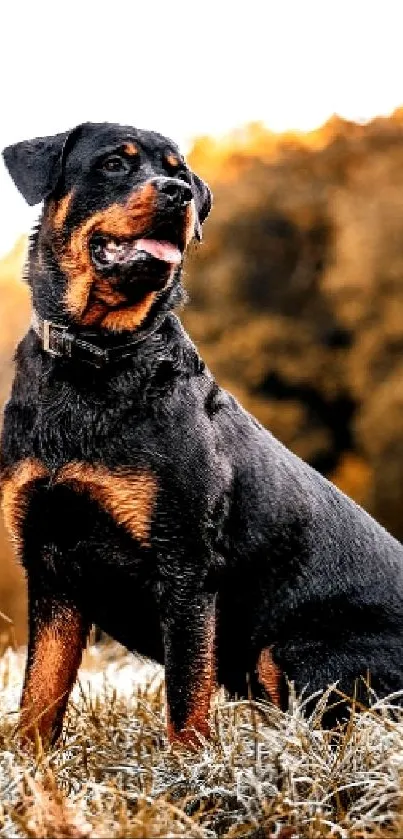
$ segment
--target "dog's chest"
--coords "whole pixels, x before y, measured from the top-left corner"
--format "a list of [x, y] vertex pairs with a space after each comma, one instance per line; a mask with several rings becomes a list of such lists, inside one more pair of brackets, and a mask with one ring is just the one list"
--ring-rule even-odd
[[29, 429], [24, 428], [24, 419], [18, 403], [11, 401], [7, 410], [3, 432], [3, 449], [6, 464], [1, 481], [2, 509], [6, 526], [19, 553], [22, 547], [24, 523], [34, 502], [42, 517], [42, 510], [51, 509], [59, 516], [59, 508], [70, 505], [68, 499], [73, 499], [75, 509], [82, 509], [84, 518], [90, 501], [92, 507], [101, 510], [141, 546], [149, 546], [151, 522], [155, 510], [159, 480], [148, 460], [142, 454], [144, 447], [142, 424], [130, 407], [130, 399], [126, 405], [94, 402], [62, 386], [58, 391], [37, 393]]
[[63, 519], [64, 509], [75, 509], [84, 526], [77, 534], [77, 542], [89, 532], [90, 510], [94, 522], [98, 515], [107, 529], [113, 524], [113, 539], [131, 540], [141, 549], [150, 547], [155, 533], [158, 540], [167, 542], [177, 530], [173, 510], [180, 521], [205, 522], [215, 522], [222, 517], [220, 502], [231, 479], [228, 464], [217, 446], [213, 425], [203, 408], [205, 395], [202, 381], [198, 380], [183, 392], [146, 399], [142, 393], [126, 387], [124, 378], [115, 380], [109, 391], [97, 393], [73, 382], [34, 379], [31, 391], [27, 391], [25, 375], [23, 391], [26, 402], [22, 406], [20, 392], [15, 390], [6, 412], [2, 445], [3, 449], [2, 504], [5, 523], [20, 553], [24, 539], [24, 525], [31, 509], [44, 523], [44, 542], [50, 532], [45, 519], [57, 518], [64, 530], [69, 530], [69, 514]]
[[104, 466], [80, 462], [71, 462], [52, 473], [42, 462], [34, 458], [26, 458], [20, 462], [4, 477], [2, 487], [2, 509], [5, 523], [18, 552], [20, 554], [24, 524], [30, 505], [35, 497], [40, 497], [43, 509], [57, 499], [57, 494], [63, 488], [73, 492], [76, 496], [94, 503], [141, 546], [149, 547], [151, 523], [155, 508], [158, 489], [158, 480], [149, 469], [109, 469]]

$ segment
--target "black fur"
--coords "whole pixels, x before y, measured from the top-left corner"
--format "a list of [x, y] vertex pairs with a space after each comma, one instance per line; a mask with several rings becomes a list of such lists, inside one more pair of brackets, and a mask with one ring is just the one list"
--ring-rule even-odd
[[[82, 616], [84, 629], [94, 622], [129, 648], [165, 664], [170, 725], [179, 736], [192, 716], [208, 651], [208, 634], [215, 622], [215, 660], [217, 681], [233, 695], [262, 694], [256, 670], [261, 651], [269, 648], [279, 675], [278, 691], [283, 705], [287, 702], [286, 679], [312, 692], [338, 680], [340, 689], [351, 696], [356, 678], [368, 678], [379, 696], [403, 688], [403, 547], [352, 501], [283, 446], [216, 383], [170, 307], [180, 298], [180, 269], [171, 288], [162, 290], [148, 316], [149, 322], [165, 308], [167, 315], [159, 329], [138, 345], [131, 358], [100, 372], [47, 356], [31, 329], [18, 348], [16, 377], [5, 413], [2, 441], [2, 468], [6, 481], [18, 463], [31, 457], [45, 466], [53, 480], [63, 466], [74, 461], [130, 474], [148, 472], [155, 476], [158, 490], [149, 546], [142, 546], [88, 493], [43, 477], [30, 485], [22, 526], [23, 562], [27, 572], [30, 598], [30, 663], [34, 660], [38, 627], [49, 624], [61, 608], [74, 608]], [[127, 185], [104, 185], [88, 163], [103, 145], [121, 139], [123, 128], [87, 125], [70, 148], [58, 177], [57, 199], [73, 188], [76, 192], [64, 235], [97, 209], [126, 194]], [[29, 274], [34, 301], [42, 316], [71, 320], [62, 305], [66, 279], [48, 242], [41, 243], [41, 227], [32, 240]], [[169, 140], [130, 129], [144, 149], [144, 165], [132, 180], [137, 184], [161, 171], [160, 150]], [[28, 184], [27, 175], [16, 169], [11, 151], [6, 160], [18, 186], [31, 196], [45, 194], [52, 171]], [[210, 192], [192, 173], [185, 175], [195, 191], [200, 225], [210, 206]], [[45, 267], [37, 268], [37, 251], [42, 246]], [[53, 725], [53, 735], [58, 734], [60, 719]]]
[[53, 136], [37, 138], [12, 145], [3, 150], [3, 156], [8, 169], [15, 183], [27, 202], [32, 206], [39, 203], [53, 191], [61, 174], [63, 154], [67, 140], [71, 132], [65, 132]]

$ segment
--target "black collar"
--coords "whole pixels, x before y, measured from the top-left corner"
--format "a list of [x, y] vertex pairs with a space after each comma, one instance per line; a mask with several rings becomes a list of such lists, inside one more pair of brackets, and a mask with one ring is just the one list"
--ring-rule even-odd
[[43, 350], [52, 356], [79, 361], [89, 364], [99, 369], [112, 362], [118, 362], [132, 355], [139, 344], [151, 335], [156, 332], [166, 317], [166, 312], [160, 315], [149, 328], [132, 335], [123, 342], [119, 343], [118, 335], [106, 338], [94, 332], [77, 332], [68, 325], [55, 323], [42, 318], [34, 311], [32, 315], [31, 326], [41, 341]]

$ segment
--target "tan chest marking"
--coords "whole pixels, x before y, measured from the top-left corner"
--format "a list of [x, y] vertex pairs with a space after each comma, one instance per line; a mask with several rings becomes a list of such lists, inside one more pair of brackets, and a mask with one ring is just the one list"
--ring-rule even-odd
[[98, 504], [106, 509], [117, 523], [121, 525], [144, 546], [149, 546], [151, 523], [157, 492], [157, 482], [155, 476], [146, 471], [140, 471], [129, 473], [111, 472], [104, 467], [91, 465], [77, 462], [66, 465], [57, 476], [57, 483], [68, 483], [74, 485], [78, 491], [86, 491]]
[[48, 477], [49, 473], [45, 466], [37, 460], [30, 458], [19, 463], [10, 474], [3, 476], [1, 483], [1, 507], [5, 525], [14, 544], [17, 553], [21, 552], [21, 532], [29, 498], [30, 491], [37, 480]]
[[[151, 524], [157, 493], [157, 480], [150, 471], [112, 472], [104, 467], [78, 462], [73, 462], [61, 468], [53, 477], [52, 484], [68, 484], [79, 492], [85, 492], [112, 516], [116, 523], [122, 526], [143, 546], [149, 546]], [[6, 527], [15, 545], [18, 554], [21, 550], [21, 533], [30, 493], [36, 480], [46, 478], [50, 479], [50, 471], [36, 459], [27, 459], [17, 465], [11, 473], [3, 477], [1, 506]]]

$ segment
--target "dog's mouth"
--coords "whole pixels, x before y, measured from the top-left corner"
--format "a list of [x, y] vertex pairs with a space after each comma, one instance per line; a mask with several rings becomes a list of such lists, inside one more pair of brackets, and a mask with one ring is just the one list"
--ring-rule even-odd
[[181, 246], [164, 238], [141, 237], [128, 240], [97, 234], [91, 239], [90, 246], [91, 258], [95, 268], [101, 271], [139, 266], [151, 260], [161, 263], [165, 263], [165, 267], [175, 267], [181, 264], [183, 254]]

